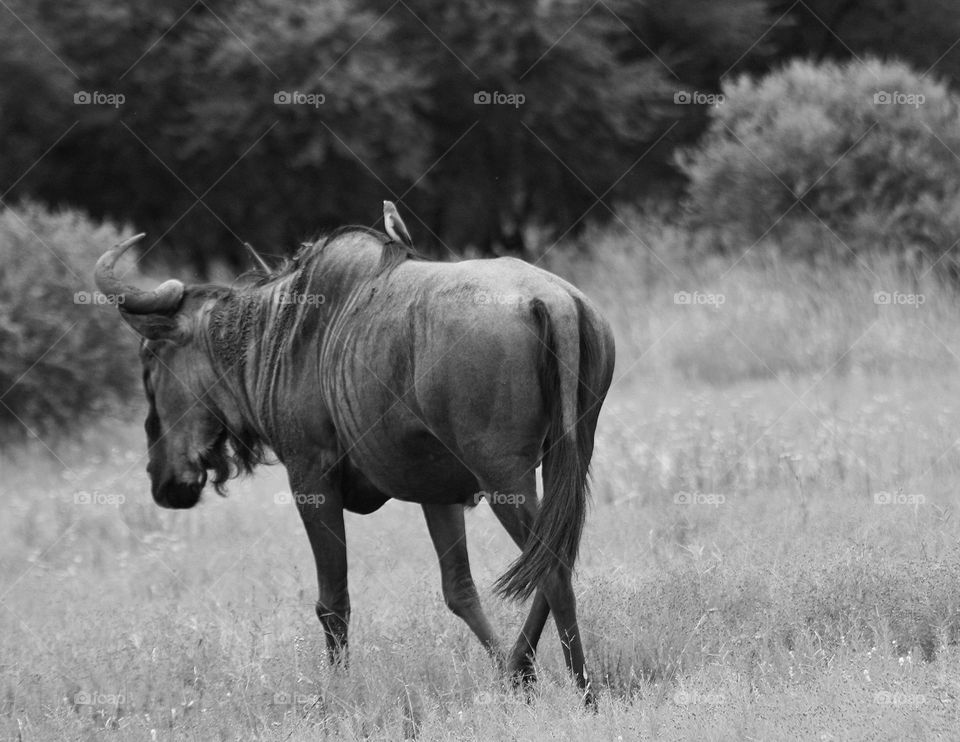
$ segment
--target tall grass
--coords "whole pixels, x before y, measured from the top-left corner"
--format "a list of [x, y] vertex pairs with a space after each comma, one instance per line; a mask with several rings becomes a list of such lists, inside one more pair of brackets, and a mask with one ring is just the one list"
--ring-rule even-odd
[[618, 341], [618, 374], [636, 374], [661, 380], [703, 381], [718, 387], [752, 379], [834, 374], [872, 374], [895, 377], [944, 372], [957, 366], [960, 333], [957, 290], [929, 264], [910, 265], [900, 257], [881, 254], [854, 256], [840, 239], [820, 224], [807, 224], [795, 234], [796, 240], [817, 241], [817, 250], [790, 250], [794, 253], [820, 255], [815, 261], [784, 257], [782, 246], [767, 239], [720, 257], [698, 244], [699, 238], [662, 219], [633, 212], [612, 228], [587, 233], [579, 250], [553, 250], [542, 256], [540, 263], [574, 281], [596, 300], [613, 323]]
[[[801, 264], [776, 256], [773, 244], [759, 246], [742, 260], [699, 257], [695, 239], [661, 221], [633, 216], [625, 230], [588, 235], [592, 261], [567, 246], [547, 254], [542, 262], [574, 279], [614, 323], [619, 351], [617, 376], [600, 422], [593, 472], [593, 498], [575, 583], [591, 676], [600, 690], [599, 714], [582, 713], [551, 625], [541, 641], [539, 685], [527, 696], [499, 675], [468, 630], [443, 604], [437, 563], [418, 507], [396, 503], [347, 523], [353, 615], [350, 673], [332, 673], [323, 660], [323, 636], [313, 614], [313, 561], [294, 508], [276, 504], [286, 485], [280, 468], [269, 469], [184, 514], [157, 510], [149, 499], [140, 424], [109, 422], [80, 443], [55, 446], [60, 462], [32, 446], [0, 451], [0, 500], [9, 516], [0, 521], [0, 736], [30, 738], [283, 739], [617, 739], [861, 738], [881, 729], [892, 738], [948, 737], [958, 722], [960, 609], [957, 499], [960, 384], [954, 372], [959, 307], [952, 289], [890, 262]], [[483, 505], [467, 514], [472, 566], [492, 623], [512, 642], [526, 609], [494, 599], [489, 587], [515, 555], [515, 547]], [[875, 304], [873, 293], [923, 294], [923, 304]], [[714, 305], [676, 304], [678, 291], [725, 297]], [[76, 495], [92, 491], [124, 497], [88, 501]]]

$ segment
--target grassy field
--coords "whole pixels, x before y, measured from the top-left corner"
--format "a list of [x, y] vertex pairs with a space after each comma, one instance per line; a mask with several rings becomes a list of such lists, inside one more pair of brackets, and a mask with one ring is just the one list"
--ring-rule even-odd
[[[649, 252], [628, 235], [595, 235], [593, 263], [553, 253], [544, 260], [596, 297], [614, 323], [620, 344], [617, 377], [600, 424], [594, 467], [594, 495], [575, 582], [591, 673], [599, 690], [599, 713], [581, 711], [550, 626], [541, 644], [539, 686], [527, 697], [517, 694], [496, 672], [467, 628], [443, 607], [436, 561], [419, 508], [392, 502], [372, 516], [347, 516], [353, 612], [351, 670], [337, 675], [324, 666], [310, 551], [279, 467], [234, 484], [226, 500], [211, 494], [191, 513], [161, 512], [149, 499], [139, 408], [126, 420], [91, 426], [82, 441], [49, 449], [39, 441], [0, 454], [0, 739], [314, 740], [319, 739], [922, 739], [955, 737], [960, 721], [960, 527], [955, 513], [960, 475], [960, 300], [922, 270], [909, 272], [881, 262], [812, 266], [773, 259], [701, 260], [666, 249], [677, 239], [655, 225], [630, 225], [655, 247]], [[485, 505], [467, 515], [472, 561], [488, 613], [505, 638], [512, 642], [525, 610], [492, 597], [488, 588], [516, 553]]]

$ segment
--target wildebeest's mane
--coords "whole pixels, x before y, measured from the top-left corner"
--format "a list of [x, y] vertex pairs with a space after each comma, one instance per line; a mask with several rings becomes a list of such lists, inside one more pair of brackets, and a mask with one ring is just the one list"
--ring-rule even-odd
[[319, 258], [327, 246], [338, 238], [357, 233], [365, 234], [381, 242], [382, 248], [381, 259], [377, 269], [378, 274], [386, 272], [407, 260], [424, 260], [422, 256], [410, 250], [404, 245], [393, 240], [383, 233], [375, 229], [361, 225], [345, 225], [319, 235], [312, 240], [303, 243], [292, 257], [284, 259], [278, 267], [269, 272], [259, 269], [253, 269], [241, 275], [236, 283], [242, 285], [262, 286], [286, 278], [307, 266], [314, 260]]
[[294, 270], [298, 269], [312, 258], [320, 255], [327, 246], [339, 238], [356, 233], [364, 234], [377, 240], [381, 243], [382, 247], [381, 259], [377, 269], [378, 274], [388, 272], [397, 265], [410, 259], [424, 259], [420, 256], [409, 250], [406, 246], [391, 239], [382, 232], [372, 228], [360, 225], [344, 225], [320, 236], [312, 242], [304, 244], [292, 260]]
[[[223, 337], [224, 328], [228, 329], [227, 335], [240, 342], [211, 346], [211, 357], [234, 368], [242, 368], [246, 361], [245, 350], [247, 346], [241, 328], [265, 330], [265, 326], [258, 324], [268, 315], [259, 313], [256, 302], [250, 302], [246, 289], [268, 286], [292, 277], [295, 283], [308, 279], [309, 269], [322, 255], [325, 248], [339, 238], [359, 233], [376, 239], [382, 246], [381, 258], [373, 275], [380, 275], [408, 259], [417, 258], [405, 246], [390, 239], [379, 231], [363, 226], [344, 226], [336, 229], [302, 245], [296, 254], [271, 271], [252, 270], [239, 277], [230, 287], [214, 284], [194, 285], [188, 288], [193, 297], [226, 300], [219, 311], [215, 311], [210, 321], [217, 330], [216, 335]], [[243, 425], [239, 431], [225, 425], [215, 442], [200, 456], [203, 467], [212, 472], [211, 482], [218, 493], [223, 495], [227, 481], [238, 475], [251, 473], [257, 465], [270, 462], [273, 458], [269, 445], [252, 426]], [[261, 344], [265, 353], [280, 352], [284, 339], [295, 333], [295, 324], [283, 324], [286, 318], [294, 323], [304, 315], [292, 304], [273, 316], [269, 332], [277, 338], [278, 342]], [[264, 367], [271, 368], [276, 364], [266, 361]], [[270, 397], [270, 386], [261, 390]], [[304, 293], [303, 289], [292, 288], [293, 293]]]

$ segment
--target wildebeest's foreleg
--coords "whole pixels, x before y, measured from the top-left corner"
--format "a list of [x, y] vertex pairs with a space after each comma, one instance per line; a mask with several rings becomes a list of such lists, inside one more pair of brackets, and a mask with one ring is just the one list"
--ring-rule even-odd
[[316, 563], [318, 586], [317, 615], [325, 631], [329, 659], [333, 664], [346, 666], [347, 661], [348, 627], [350, 612], [347, 575], [347, 555], [343, 514], [342, 497], [330, 487], [325, 477], [302, 476], [291, 472], [290, 478], [292, 490], [312, 548]]
[[440, 564], [443, 596], [447, 605], [454, 614], [463, 619], [495, 659], [502, 664], [503, 657], [499, 642], [482, 609], [477, 591], [470, 571], [464, 519], [464, 507], [459, 505], [422, 504], [427, 524]]

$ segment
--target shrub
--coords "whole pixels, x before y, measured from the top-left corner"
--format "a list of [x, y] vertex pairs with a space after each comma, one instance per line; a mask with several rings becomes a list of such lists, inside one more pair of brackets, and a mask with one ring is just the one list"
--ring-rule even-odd
[[[938, 257], [960, 237], [960, 123], [958, 99], [941, 81], [915, 73], [904, 64], [871, 60], [841, 64], [797, 61], [759, 80], [744, 76], [723, 85], [724, 102], [710, 110], [712, 121], [699, 146], [678, 156], [678, 163], [689, 179], [690, 205], [696, 222], [714, 228], [722, 244], [728, 247], [741, 240], [757, 241], [764, 233], [797, 235], [796, 223], [825, 224], [855, 252], [871, 246], [920, 248], [930, 257]], [[817, 251], [821, 240], [793, 239], [796, 251]]]
[[121, 321], [115, 308], [98, 303], [93, 291], [92, 268], [104, 249], [120, 240], [120, 232], [111, 224], [99, 224], [74, 211], [52, 212], [30, 202], [19, 207], [0, 210], [0, 404], [0, 438], [15, 439], [31, 435], [47, 437], [65, 433], [85, 424], [90, 413], [100, 413], [135, 388], [138, 372], [136, 357], [137, 338]]

